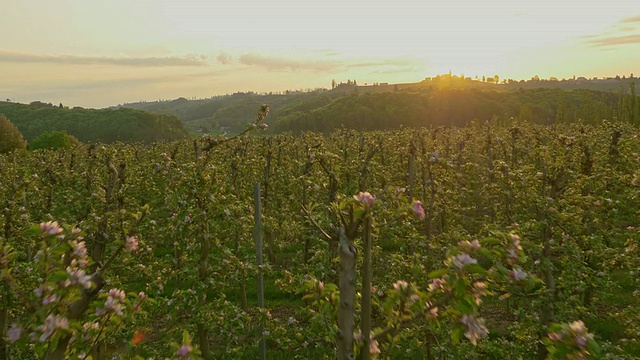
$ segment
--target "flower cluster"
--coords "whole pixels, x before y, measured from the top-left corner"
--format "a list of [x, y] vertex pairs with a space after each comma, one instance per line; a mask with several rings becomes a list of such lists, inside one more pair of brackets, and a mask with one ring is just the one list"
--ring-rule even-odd
[[412, 284], [407, 282], [403, 280], [398, 280], [393, 286], [394, 290], [400, 295], [401, 299], [414, 303], [419, 300], [419, 296], [416, 288]]
[[[45, 321], [45, 323], [37, 327], [35, 331], [41, 332], [41, 334], [38, 338], [38, 342], [45, 342], [50, 337], [59, 329], [64, 330], [69, 329], [69, 323], [68, 319], [57, 314], [55, 315], [49, 314]], [[37, 336], [34, 332], [31, 337]]]
[[57, 221], [52, 221], [54, 222], [49, 221], [51, 222], [44, 222], [40, 224], [40, 229], [45, 237], [56, 237], [61, 239], [64, 238], [63, 229], [58, 223]]
[[93, 284], [91, 275], [87, 275], [83, 269], [75, 268], [69, 265], [66, 269], [66, 271], [69, 276], [69, 278], [65, 280], [62, 284], [63, 287], [69, 287], [77, 285], [81, 286], [85, 289], [89, 289]]
[[447, 277], [446, 275], [441, 278], [437, 278], [433, 279], [431, 283], [429, 285], [428, 290], [431, 292], [435, 291], [439, 289], [443, 289], [447, 282]]
[[419, 219], [423, 219], [425, 216], [425, 212], [422, 206], [422, 203], [418, 200], [414, 200], [411, 206], [413, 212]]
[[368, 192], [361, 192], [357, 195], [353, 195], [354, 199], [363, 204], [366, 208], [370, 208], [373, 207], [375, 201], [375, 197]]
[[107, 299], [104, 304], [104, 307], [96, 309], [96, 315], [101, 316], [108, 313], [114, 313], [120, 316], [124, 315], [124, 303], [126, 299], [125, 291], [114, 288], [107, 293]]
[[73, 266], [77, 266], [81, 268], [85, 267], [89, 264], [89, 260], [88, 254], [85, 243], [80, 236], [77, 236], [76, 239], [69, 241], [73, 251], [73, 258], [71, 264]]
[[474, 240], [470, 242], [467, 240], [463, 240], [465, 241], [460, 241], [458, 245], [463, 249], [466, 251], [477, 250], [478, 250], [481, 246], [478, 240]]
[[15, 324], [14, 324], [9, 328], [7, 333], [9, 342], [12, 343], [16, 342], [20, 337], [22, 332], [22, 328], [21, 328]]
[[136, 236], [129, 236], [126, 238], [125, 247], [125, 251], [130, 252], [136, 252], [139, 248], [139, 244], [138, 240]]
[[87, 341], [91, 339], [94, 335], [93, 334], [98, 332], [100, 328], [100, 326], [98, 322], [88, 322], [83, 324], [82, 330], [82, 334], [81, 338], [83, 341]]
[[527, 279], [529, 275], [528, 274], [528, 273], [518, 268], [513, 268], [515, 269], [511, 270], [509, 274], [511, 279], [515, 281], [522, 281]]
[[507, 262], [510, 264], [514, 264], [518, 261], [519, 257], [519, 252], [523, 250], [523, 249], [520, 243], [520, 238], [518, 235], [511, 233], [510, 236], [512, 243], [511, 247], [508, 249], [507, 254]]
[[589, 333], [585, 325], [582, 321], [578, 320], [568, 324], [556, 324], [551, 327], [551, 331], [548, 335], [548, 338], [545, 342], [552, 356], [559, 354], [566, 354], [566, 359], [586, 359], [588, 355], [592, 355], [600, 351], [593, 339], [593, 334]]
[[186, 359], [192, 351], [193, 350], [191, 345], [185, 344], [184, 344], [176, 351], [176, 355], [177, 355], [179, 359]]
[[450, 262], [456, 267], [460, 269], [464, 268], [467, 265], [473, 264], [477, 264], [477, 260], [466, 253], [461, 253], [450, 258]]
[[487, 336], [489, 332], [484, 323], [484, 319], [478, 318], [474, 316], [465, 314], [461, 319], [461, 323], [467, 326], [467, 331], [463, 334], [470, 340], [472, 344], [476, 345], [478, 340], [482, 338]]

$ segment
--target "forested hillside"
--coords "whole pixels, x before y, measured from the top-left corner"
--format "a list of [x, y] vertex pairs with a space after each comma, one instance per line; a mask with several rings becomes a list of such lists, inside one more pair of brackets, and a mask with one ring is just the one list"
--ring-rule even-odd
[[255, 116], [255, 109], [264, 104], [269, 104], [271, 108], [270, 118], [276, 118], [291, 111], [308, 111], [328, 104], [333, 100], [345, 95], [339, 91], [326, 91], [322, 90], [311, 92], [293, 92], [285, 94], [273, 94], [239, 93], [207, 99], [189, 100], [182, 98], [170, 101], [132, 103], [123, 105], [123, 107], [149, 111], [157, 113], [177, 116], [184, 123], [186, 128], [192, 131], [206, 132], [239, 132], [246, 126], [248, 120]]
[[338, 128], [365, 130], [396, 129], [402, 127], [424, 127], [446, 125], [464, 126], [476, 119], [484, 121], [494, 118], [498, 121], [505, 121], [512, 117], [543, 124], [581, 120], [590, 124], [606, 119], [612, 120], [616, 118], [634, 123], [638, 120], [638, 101], [630, 95], [590, 90], [537, 89], [512, 91], [496, 91], [473, 89], [425, 89], [424, 91], [412, 93], [403, 90], [394, 92], [355, 94], [341, 98], [311, 111], [297, 111], [283, 110], [280, 117], [275, 118], [272, 128], [276, 131], [312, 131], [329, 132]]
[[31, 103], [30, 105], [5, 102], [0, 102], [0, 114], [4, 114], [20, 131], [27, 141], [35, 139], [46, 131], [65, 131], [69, 134], [84, 142], [100, 142], [109, 143], [118, 141], [133, 142], [144, 142], [148, 143], [161, 140], [173, 140], [187, 137], [187, 132], [179, 119], [174, 116], [164, 115], [138, 110], [121, 108], [116, 110], [108, 109], [97, 110], [93, 109], [76, 108], [70, 109], [37, 102]]
[[337, 85], [333, 90], [316, 90], [309, 92], [289, 92], [282, 94], [239, 93], [207, 99], [189, 100], [181, 98], [172, 101], [144, 102], [123, 105], [125, 107], [178, 116], [188, 130], [206, 133], [240, 132], [255, 114], [255, 109], [266, 103], [271, 109], [269, 120], [272, 132], [295, 131], [315, 131], [328, 132], [340, 128], [366, 130], [397, 129], [401, 127], [415, 127], [447, 125], [465, 125], [476, 119], [483, 121], [494, 119], [503, 122], [512, 117], [544, 124], [581, 120], [587, 122], [618, 119], [633, 123], [640, 122], [639, 102], [635, 90], [634, 83], [629, 80], [588, 80], [583, 78], [561, 81], [535, 80], [498, 84], [445, 75], [416, 83], [404, 84], [371, 84], [363, 86], [353, 83]]

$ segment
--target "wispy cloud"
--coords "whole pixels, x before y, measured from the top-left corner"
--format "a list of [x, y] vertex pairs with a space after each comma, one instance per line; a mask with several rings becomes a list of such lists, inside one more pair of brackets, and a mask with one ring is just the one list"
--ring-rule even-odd
[[619, 23], [640, 23], [640, 15], [636, 16], [635, 16], [623, 19], [618, 22]]
[[620, 45], [635, 44], [640, 44], [640, 35], [625, 35], [623, 36], [616, 36], [597, 38], [587, 41], [588, 44], [599, 47], [604, 47]]
[[622, 19], [612, 24], [607, 31], [600, 34], [596, 34], [586, 35], [581, 37], [584, 43], [591, 46], [609, 49], [618, 46], [633, 44], [640, 44], [640, 14]]
[[334, 71], [339, 65], [336, 61], [332, 61], [323, 59], [315, 59], [297, 60], [274, 56], [268, 56], [252, 53], [248, 53], [240, 56], [238, 61], [242, 64], [252, 66], [260, 66], [272, 71], [303, 71], [326, 72]]
[[206, 56], [196, 55], [177, 56], [161, 57], [104, 57], [86, 56], [64, 55], [46, 55], [22, 53], [0, 50], [0, 62], [42, 63], [73, 64], [95, 64], [142, 67], [199, 66], [203, 66], [207, 65]]
[[367, 59], [353, 59], [348, 58], [344, 59], [336, 58], [333, 54], [329, 55], [303, 59], [297, 59], [251, 53], [240, 55], [238, 60], [243, 65], [263, 67], [271, 71], [300, 71], [329, 72], [348, 71], [352, 69], [363, 69], [368, 68], [375, 73], [399, 73], [413, 71], [423, 64], [417, 60], [412, 58]]
[[415, 66], [421, 63], [415, 59], [411, 58], [389, 58], [391, 59], [386, 59], [363, 61], [359, 61], [348, 64], [347, 67], [352, 68], [377, 67], [400, 67]]

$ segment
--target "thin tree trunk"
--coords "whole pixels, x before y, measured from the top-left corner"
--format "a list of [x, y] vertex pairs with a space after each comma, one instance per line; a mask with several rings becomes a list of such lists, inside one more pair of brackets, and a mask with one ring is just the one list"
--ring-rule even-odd
[[372, 292], [371, 288], [372, 274], [371, 241], [371, 217], [367, 216], [364, 221], [363, 245], [364, 255], [362, 290], [362, 302], [361, 325], [361, 331], [363, 338], [363, 342], [360, 354], [360, 358], [363, 360], [370, 360], [371, 328], [371, 300]]
[[353, 347], [353, 341], [355, 302], [356, 293], [355, 284], [356, 279], [355, 275], [356, 267], [356, 249], [353, 239], [347, 237], [345, 227], [340, 227], [338, 231], [339, 243], [340, 267], [339, 283], [340, 287], [340, 301], [338, 313], [338, 325], [339, 329], [337, 337], [337, 360], [350, 360], [354, 358]]

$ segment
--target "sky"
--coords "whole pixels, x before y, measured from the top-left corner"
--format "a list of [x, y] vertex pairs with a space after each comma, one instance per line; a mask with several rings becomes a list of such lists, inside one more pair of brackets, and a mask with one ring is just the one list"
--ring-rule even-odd
[[450, 72], [469, 77], [499, 75], [500, 79], [529, 79], [533, 76], [567, 78], [574, 76], [596, 77], [640, 74], [640, 0], [587, 1], [583, 0], [398, 0], [391, 1], [361, 0], [228, 0], [0, 0], [0, 99], [24, 103], [39, 101], [94, 108], [101, 108], [130, 102], [212, 97], [241, 91], [270, 92], [331, 87], [331, 81], [345, 82], [354, 78], [359, 84], [379, 82], [399, 83], [420, 81], [425, 78]]

